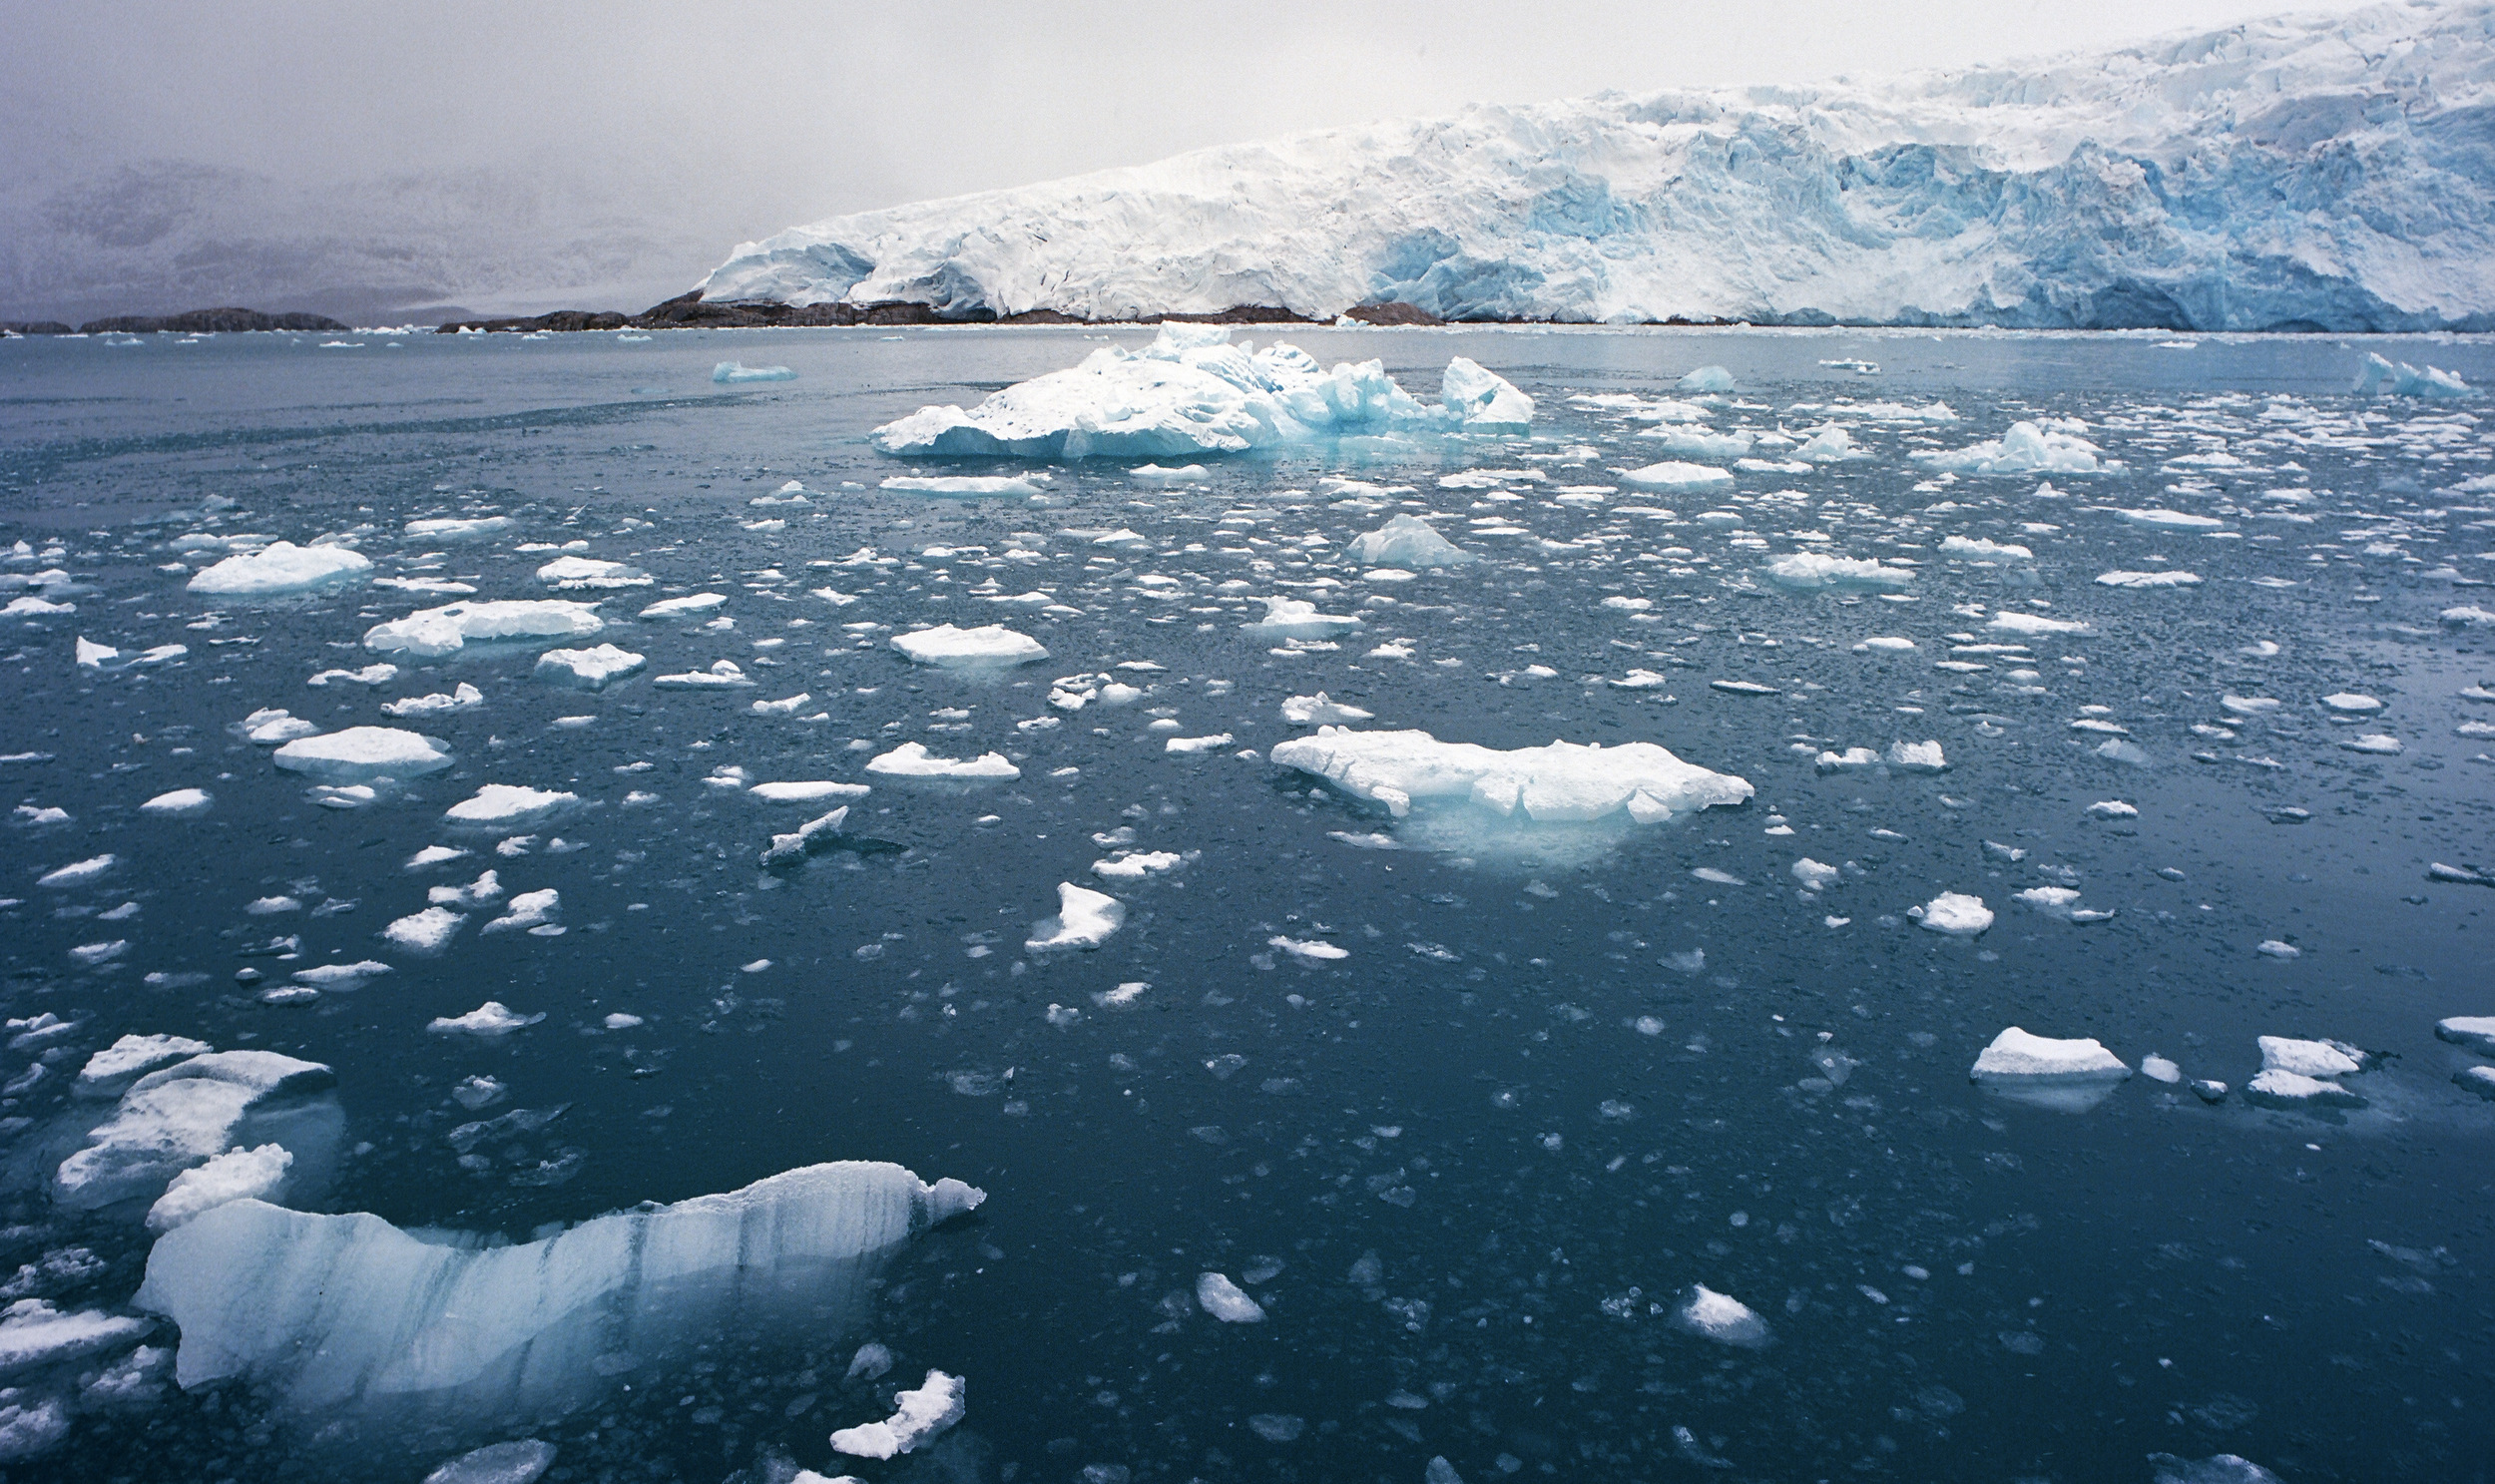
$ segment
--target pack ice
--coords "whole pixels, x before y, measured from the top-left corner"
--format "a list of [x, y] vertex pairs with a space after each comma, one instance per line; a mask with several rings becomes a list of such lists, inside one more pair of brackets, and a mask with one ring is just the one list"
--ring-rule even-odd
[[1881, 80], [1624, 94], [1364, 125], [1193, 152], [1147, 166], [819, 221], [735, 249], [701, 286], [711, 300], [927, 304], [942, 316], [984, 317], [1046, 307], [1097, 320], [1270, 303], [1322, 320], [1360, 303], [1403, 302], [1449, 319], [1655, 320], [2373, 331], [2495, 327], [2495, 179], [2476, 165], [2481, 90], [2495, 70], [2495, 40], [2476, 6], [2387, 6], [2255, 19], [2079, 54]]
[[931, 1186], [892, 1163], [841, 1162], [793, 1169], [733, 1192], [601, 1217], [539, 1241], [501, 1247], [422, 1239], [371, 1215], [312, 1215], [249, 1199], [219, 1206], [165, 1235], [153, 1248], [135, 1307], [172, 1318], [182, 1329], [175, 1374], [186, 1389], [235, 1376], [268, 1388], [296, 1409], [394, 1399], [470, 1409], [479, 1417], [559, 1411], [593, 1397], [620, 1360], [647, 1362], [725, 1330], [748, 1342], [755, 1330], [796, 1327], [813, 1336], [837, 1330], [862, 1300], [875, 1261], [914, 1235], [979, 1206], [985, 1193], [948, 1178]]
[[1385, 805], [1395, 817], [1405, 817], [1416, 800], [1461, 802], [1537, 822], [1592, 821], [1625, 811], [1637, 823], [1650, 823], [1718, 804], [1740, 804], [1754, 791], [1746, 780], [1687, 763], [1657, 743], [1579, 744], [1556, 740], [1545, 747], [1502, 750], [1471, 743], [1445, 743], [1423, 731], [1363, 732], [1324, 726], [1315, 736], [1288, 740], [1270, 748], [1271, 761], [1317, 775], [1356, 797]]
[[1533, 401], [1504, 380], [1462, 356], [1449, 362], [1436, 406], [1415, 401], [1386, 374], [1381, 360], [1338, 364], [1329, 371], [1297, 347], [1277, 342], [1258, 351], [1231, 342], [1227, 327], [1172, 322], [1142, 351], [1111, 345], [1095, 351], [1078, 366], [1010, 386], [970, 409], [931, 406], [874, 430], [872, 441], [884, 454], [941, 457], [1006, 455], [1057, 460], [1109, 457], [1151, 458], [1229, 453], [1349, 433], [1409, 431], [1523, 432], [1533, 416]]

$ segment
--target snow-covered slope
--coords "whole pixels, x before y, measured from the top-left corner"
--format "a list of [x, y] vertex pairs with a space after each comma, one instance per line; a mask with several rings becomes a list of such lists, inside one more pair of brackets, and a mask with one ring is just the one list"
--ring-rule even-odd
[[1663, 93], [1464, 112], [1203, 151], [1138, 168], [828, 220], [740, 247], [703, 285], [711, 299], [913, 301], [971, 318], [1047, 307], [1096, 319], [1268, 304], [1323, 317], [1364, 302], [1404, 301], [1445, 317], [2173, 327], [2206, 329], [2495, 327], [2495, 5], [2480, 0], [2276, 18], [2100, 53], [1882, 83]]

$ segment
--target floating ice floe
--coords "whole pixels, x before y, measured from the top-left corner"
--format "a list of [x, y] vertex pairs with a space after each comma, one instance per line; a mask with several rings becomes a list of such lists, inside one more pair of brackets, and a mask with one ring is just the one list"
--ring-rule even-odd
[[82, 1099], [117, 1099], [126, 1093], [138, 1078], [214, 1049], [207, 1043], [175, 1035], [147, 1035], [125, 1034], [110, 1046], [91, 1056], [73, 1082], [73, 1095]]
[[2260, 1071], [2248, 1081], [2244, 1090], [2245, 1100], [2257, 1106], [2285, 1110], [2360, 1108], [2367, 1106], [2367, 1098], [2330, 1081], [2275, 1068]]
[[1730, 471], [1706, 465], [1674, 460], [1666, 460], [1623, 472], [1619, 476], [1621, 483], [1632, 488], [1662, 492], [1701, 492], [1733, 488], [1737, 477]]
[[188, 655], [187, 647], [179, 644], [154, 647], [134, 655], [127, 655], [113, 647], [97, 644], [81, 636], [75, 642], [75, 664], [81, 668], [101, 670], [121, 670], [166, 664]]
[[1693, 395], [1719, 395], [1732, 392], [1736, 385], [1735, 378], [1727, 367], [1711, 364], [1694, 369], [1682, 376], [1676, 384], [1676, 390]]
[[1838, 867], [1805, 857], [1795, 860], [1789, 872], [1801, 885], [1803, 889], [1815, 892], [1824, 891], [1842, 883], [1842, 873]]
[[1773, 1342], [1770, 1328], [1754, 1310], [1738, 1299], [1700, 1284], [1693, 1284], [1688, 1297], [1674, 1310], [1674, 1323], [1689, 1333], [1738, 1348], [1761, 1349]]
[[2212, 530], [2222, 528], [2225, 522], [2216, 518], [2162, 508], [2138, 508], [2134, 509], [2118, 509], [2114, 513], [2128, 522], [2160, 529], [2179, 530]]
[[592, 691], [602, 690], [612, 681], [638, 672], [646, 666], [646, 657], [608, 643], [585, 649], [554, 649], [539, 656], [534, 673], [538, 679]]
[[201, 595], [231, 597], [271, 597], [302, 593], [363, 580], [370, 574], [372, 563], [359, 553], [343, 547], [319, 545], [300, 547], [280, 540], [255, 553], [232, 555], [196, 574], [187, 585], [188, 590]]
[[1970, 1072], [1971, 1081], [1995, 1085], [2112, 1084], [2129, 1078], [2131, 1069], [2093, 1038], [2060, 1039], [2035, 1036], [2015, 1026], [2005, 1029], [1982, 1051]]
[[823, 780], [789, 780], [758, 783], [746, 790], [747, 796], [769, 802], [791, 802], [810, 803], [830, 799], [854, 800], [865, 796], [871, 791], [869, 785]]
[[526, 931], [535, 936], [560, 935], [566, 930], [553, 920], [560, 905], [559, 889], [549, 887], [513, 895], [506, 905], [505, 915], [490, 920], [479, 930], [483, 936], [507, 931]]
[[888, 777], [992, 781], [1019, 778], [1021, 769], [999, 753], [989, 752], [972, 759], [960, 760], [933, 755], [922, 742], [903, 742], [890, 751], [871, 758], [865, 765], [866, 772]]
[[847, 806], [843, 805], [800, 825], [795, 831], [773, 834], [759, 857], [759, 864], [769, 870], [801, 864], [808, 856], [831, 847], [838, 836], [848, 811]]
[[405, 951], [423, 955], [437, 954], [444, 949], [466, 919], [464, 915], [436, 905], [394, 920], [381, 931], [383, 939]]
[[714, 367], [711, 378], [715, 384], [739, 384], [756, 382], [786, 381], [796, 379], [796, 372], [787, 366], [748, 366], [736, 361], [721, 361]]
[[1995, 631], [2033, 636], [2090, 633], [2090, 627], [2085, 621], [2063, 620], [2017, 610], [2005, 610], [1995, 613], [1985, 627]]
[[[56, 1201], [75, 1210], [98, 1210], [124, 1201], [159, 1198], [176, 1175], [230, 1149], [248, 1114], [272, 1114], [279, 1105], [316, 1095], [336, 1085], [328, 1067], [266, 1051], [210, 1051], [197, 1054], [137, 1077], [121, 1096], [111, 1116], [88, 1133], [86, 1146], [62, 1161], [51, 1182]], [[325, 1127], [335, 1121], [313, 1119], [306, 1126]]]
[[1348, 950], [1324, 939], [1300, 940], [1280, 935], [1268, 937], [1267, 946], [1280, 951], [1296, 961], [1306, 965], [1343, 960], [1349, 956]]
[[2097, 585], [2129, 589], [2149, 589], [2200, 586], [2203, 580], [2195, 573], [2179, 570], [2141, 571], [2113, 570], [2101, 574], [2093, 580]]
[[2383, 703], [2376, 698], [2364, 694], [2341, 692], [2321, 698], [2321, 705], [2334, 712], [2346, 715], [2369, 715], [2383, 710]]
[[384, 778], [403, 779], [420, 776], [451, 766], [455, 759], [443, 742], [404, 730], [366, 726], [286, 742], [271, 756], [276, 766], [328, 783], [370, 783]]
[[835, 1451], [851, 1456], [886, 1459], [913, 1451], [917, 1445], [952, 1427], [966, 1415], [966, 1387], [962, 1379], [930, 1368], [919, 1387], [894, 1393], [895, 1413], [891, 1418], [833, 1432], [829, 1441]]
[[1034, 953], [1065, 949], [1095, 950], [1124, 923], [1127, 906], [1114, 897], [1068, 882], [1059, 883], [1060, 913], [1036, 921], [1024, 947]]
[[263, 709], [254, 711], [229, 730], [249, 742], [263, 745], [274, 745], [298, 738], [316, 735], [321, 730], [316, 723], [292, 717], [285, 709]]
[[2495, 1016], [2483, 1017], [2452, 1017], [2439, 1021], [2434, 1029], [2437, 1038], [2480, 1055], [2495, 1057]]
[[[14, 1379], [22, 1374], [121, 1349], [156, 1328], [154, 1320], [93, 1310], [62, 1311], [42, 1298], [22, 1298], [0, 1309], [0, 1378]], [[24, 1456], [24, 1450], [0, 1445], [13, 1463]]]
[[1205, 482], [1212, 478], [1212, 471], [1203, 464], [1190, 464], [1173, 467], [1150, 463], [1131, 468], [1128, 472], [1130, 478], [1141, 483], [1171, 485]]
[[1227, 327], [1171, 322], [1141, 352], [1107, 345], [1078, 365], [1005, 388], [971, 409], [932, 405], [873, 431], [876, 448], [895, 456], [1015, 456], [1060, 460], [1239, 453], [1251, 448], [1343, 435], [1413, 431], [1518, 432], [1526, 429], [1534, 412], [1530, 397], [1462, 356], [1449, 362], [1438, 406], [1423, 405], [1394, 384], [1380, 361], [1338, 364], [1329, 373], [1303, 351], [1279, 342], [1258, 351], [1231, 342]]
[[2033, 562], [2033, 551], [2024, 545], [1997, 543], [1988, 539], [1954, 535], [1943, 538], [1937, 549], [1945, 555], [2004, 561]]
[[213, 805], [213, 795], [207, 790], [195, 787], [172, 790], [152, 797], [139, 806], [142, 812], [165, 817], [189, 817], [205, 814]]
[[2262, 1058], [2262, 1071], [2277, 1070], [2304, 1077], [2324, 1079], [2354, 1074], [2364, 1070], [2365, 1053], [2347, 1043], [2324, 1040], [2303, 1040], [2272, 1036], [2260, 1036], [2255, 1039]]
[[948, 624], [895, 636], [890, 642], [893, 648], [916, 664], [947, 669], [977, 669], [1007, 667], [1048, 659], [1049, 651], [1033, 639], [997, 625], [963, 629]]
[[524, 786], [488, 783], [480, 786], [475, 795], [450, 806], [444, 816], [454, 823], [475, 826], [509, 826], [541, 820], [580, 801], [578, 795], [569, 791], [543, 790]]
[[2495, 612], [2471, 604], [2443, 609], [2438, 617], [2444, 624], [2459, 627], [2480, 627], [2495, 626]]
[[1207, 752], [1231, 745], [1235, 740], [1232, 734], [1222, 733], [1213, 735], [1190, 738], [1173, 737], [1166, 740], [1164, 749], [1168, 753], [1190, 754]]
[[498, 1038], [546, 1019], [544, 1012], [523, 1016], [497, 1001], [488, 1000], [476, 1009], [456, 1017], [437, 1017], [428, 1022], [426, 1029], [435, 1034], [463, 1034], [486, 1038]]
[[2042, 886], [2018, 891], [2011, 898], [2047, 917], [2084, 925], [2111, 920], [2116, 915], [2113, 911], [2084, 909], [2077, 906], [2082, 894], [2078, 889], [2065, 886]]
[[1363, 621], [1355, 616], [1322, 614], [1311, 601], [1281, 597], [1264, 598], [1267, 614], [1260, 620], [1241, 627], [1255, 638], [1274, 640], [1320, 640], [1347, 633], [1362, 627]]
[[[533, 1484], [551, 1465], [558, 1453], [556, 1445], [535, 1438], [487, 1445], [447, 1461], [428, 1474], [421, 1484]], [[802, 1471], [787, 1484], [801, 1484], [805, 1476]]]
[[1854, 653], [1879, 653], [1883, 654], [1904, 653], [1915, 651], [1917, 647], [1914, 641], [1900, 637], [1873, 637], [1861, 641], [1851, 647]]
[[891, 491], [962, 497], [1032, 497], [1044, 494], [1042, 487], [1026, 478], [1014, 476], [897, 476], [881, 480], [880, 488]]
[[4, 606], [0, 606], [0, 618], [34, 619], [75, 614], [77, 610], [75, 603], [55, 602], [31, 595], [25, 595], [11, 600]]
[[2384, 392], [2393, 395], [2427, 399], [2457, 399], [2472, 395], [2471, 389], [2463, 379], [2454, 373], [2430, 366], [2421, 368], [2404, 362], [2394, 362], [2375, 352], [2367, 352], [2351, 390], [2360, 396]]
[[381, 709], [385, 714], [398, 719], [439, 715], [484, 705], [484, 696], [474, 685], [463, 682], [457, 685], [453, 693], [445, 694], [438, 693], [421, 697], [406, 698], [383, 705]]
[[1352, 558], [1364, 566], [1409, 569], [1433, 568], [1470, 563], [1478, 559], [1447, 540], [1424, 520], [1409, 513], [1397, 513], [1378, 529], [1355, 536], [1345, 549]]
[[756, 684], [735, 661], [720, 660], [707, 670], [661, 675], [654, 678], [651, 684], [658, 689], [717, 690], [748, 688]]
[[653, 586], [656, 579], [648, 573], [624, 563], [576, 556], [562, 556], [542, 565], [535, 571], [538, 581], [562, 590], [601, 590]]
[[2087, 475], [2118, 472], [2124, 467], [2119, 461], [2103, 457], [2103, 449], [2073, 433], [2042, 429], [2035, 422], [2016, 421], [2000, 439], [1982, 441], [1957, 451], [1915, 451], [1908, 456], [1939, 471], [1985, 475], [2024, 475], [2028, 474]]
[[1978, 896], [1954, 892], [1942, 892], [1925, 904], [1908, 909], [1908, 915], [1926, 930], [1957, 937], [1973, 937], [1987, 931], [1994, 921], [1994, 914]]
[[1208, 1271], [1199, 1275], [1196, 1292], [1198, 1304], [1215, 1318], [1228, 1323], [1260, 1323], [1266, 1317], [1264, 1309], [1226, 1275], [1220, 1272]]
[[713, 593], [699, 593], [655, 602], [638, 611], [641, 618], [675, 618], [710, 612], [724, 606], [728, 601], [725, 595]]
[[1285, 722], [1298, 726], [1344, 725], [1373, 719], [1373, 714], [1360, 708], [1332, 701], [1321, 690], [1315, 696], [1286, 698], [1280, 705], [1280, 714]]
[[1774, 586], [1797, 592], [1828, 590], [1900, 590], [1910, 585], [1916, 576], [1911, 569], [1885, 566], [1876, 561], [1840, 557], [1822, 553], [1800, 552], [1771, 559], [1758, 570]]
[[178, 1173], [144, 1219], [148, 1231], [161, 1232], [172, 1230], [218, 1206], [242, 1199], [275, 1202], [283, 1198], [295, 1156], [281, 1145], [270, 1143], [254, 1149], [236, 1148], [217, 1155], [200, 1166]]
[[374, 652], [404, 654], [417, 659], [436, 659], [459, 652], [467, 642], [588, 639], [604, 629], [593, 602], [549, 599], [460, 601], [373, 626], [364, 634], [363, 645]]
[[59, 889], [86, 885], [102, 877], [116, 865], [118, 856], [110, 852], [62, 866], [41, 875], [36, 884], [40, 887]]
[[1633, 742], [1608, 747], [1557, 741], [1544, 747], [1501, 750], [1475, 744], [1442, 742], [1423, 731], [1362, 732], [1326, 727], [1315, 736], [1278, 742], [1268, 754], [1273, 762], [1319, 776], [1354, 796], [1385, 805], [1395, 817], [1405, 817], [1415, 800], [1465, 803], [1538, 822], [1592, 821], [1625, 811], [1635, 823], [1652, 823], [1710, 806], [1744, 803], [1754, 791], [1746, 780], [1689, 764], [1655, 743]]
[[2337, 743], [2342, 749], [2377, 755], [2399, 755], [2404, 751], [2403, 745], [2397, 738], [2387, 734], [2367, 734], [2341, 741]]
[[593, 1399], [612, 1370], [597, 1360], [629, 1349], [646, 1363], [721, 1336], [795, 1327], [836, 1331], [860, 1305], [874, 1260], [918, 1233], [979, 1206], [984, 1193], [949, 1179], [929, 1186], [894, 1164], [840, 1163], [794, 1169], [734, 1192], [596, 1218], [541, 1241], [506, 1245], [421, 1239], [371, 1215], [312, 1215], [249, 1200], [222, 1205], [159, 1238], [134, 1305], [180, 1325], [176, 1377], [186, 1389], [233, 1377], [267, 1388], [292, 1410], [391, 1400], [431, 1403], [486, 1418], [564, 1411]]
[[406, 522], [402, 530], [408, 538], [420, 540], [455, 540], [500, 533], [511, 528], [514, 523], [510, 517], [497, 515], [484, 517], [415, 519]]

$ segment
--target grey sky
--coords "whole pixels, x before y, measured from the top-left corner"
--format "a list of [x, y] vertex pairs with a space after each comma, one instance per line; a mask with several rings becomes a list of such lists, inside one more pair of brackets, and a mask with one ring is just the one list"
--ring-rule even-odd
[[[1757, 0], [1746, 3], [1329, 4], [875, 4], [748, 0], [688, 4], [436, 0], [420, 5], [263, 0], [63, 4], [0, 0], [13, 43], [0, 51], [0, 149], [22, 175], [0, 190], [0, 316], [177, 308], [211, 287], [268, 308], [463, 302], [471, 307], [638, 306], [689, 285], [739, 241], [825, 216], [1154, 159], [1197, 146], [1490, 101], [1531, 101], [1600, 91], [1804, 81], [1998, 60], [2271, 13], [2275, 0], [1930, 0], [1916, 5]], [[391, 241], [422, 242], [416, 262], [390, 265]]]

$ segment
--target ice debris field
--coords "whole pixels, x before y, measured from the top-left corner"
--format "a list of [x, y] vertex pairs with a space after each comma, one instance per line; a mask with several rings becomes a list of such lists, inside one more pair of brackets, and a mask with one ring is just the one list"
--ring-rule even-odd
[[1238, 331], [1178, 324], [1143, 330], [679, 332], [634, 339], [359, 335], [377, 353], [344, 372], [305, 337], [0, 342], [1, 772], [12, 812], [0, 906], [0, 1466], [11, 1478], [890, 1481], [1661, 1478], [2472, 1478], [2487, 1450], [2495, 1010], [2482, 941], [2495, 900], [2495, 434], [2476, 389], [2495, 369], [2481, 344], [1855, 333]]

